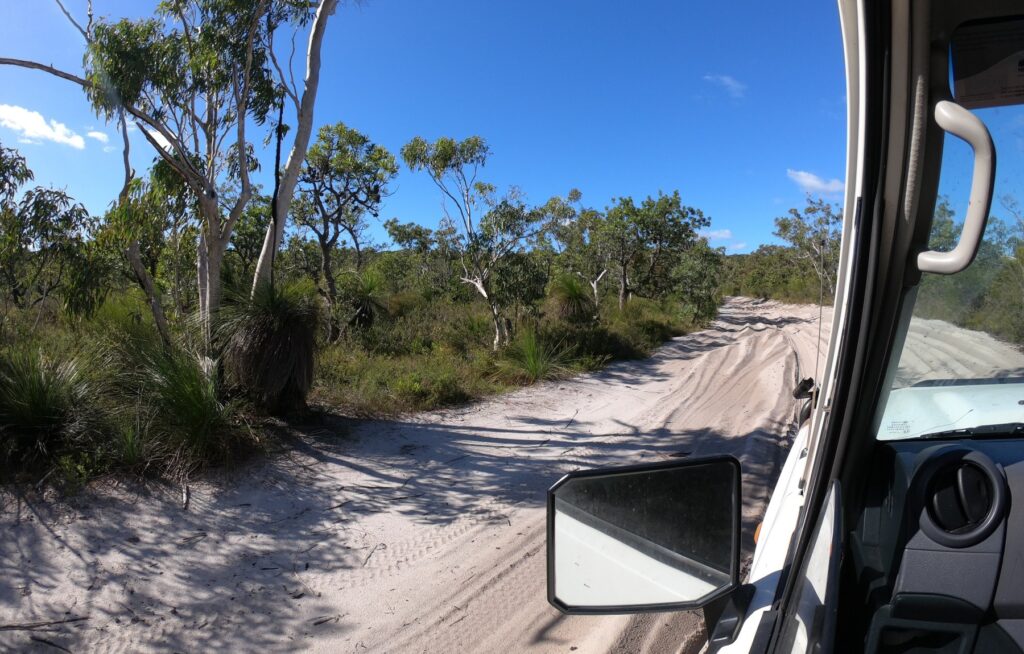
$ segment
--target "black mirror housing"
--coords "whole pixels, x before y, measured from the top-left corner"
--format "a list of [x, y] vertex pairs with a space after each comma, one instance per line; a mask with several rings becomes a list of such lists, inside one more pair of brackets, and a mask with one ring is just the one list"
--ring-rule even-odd
[[548, 494], [547, 549], [548, 601], [567, 614], [613, 614], [702, 609], [731, 594], [739, 585], [741, 490], [740, 463], [732, 455], [572, 472], [552, 486]]

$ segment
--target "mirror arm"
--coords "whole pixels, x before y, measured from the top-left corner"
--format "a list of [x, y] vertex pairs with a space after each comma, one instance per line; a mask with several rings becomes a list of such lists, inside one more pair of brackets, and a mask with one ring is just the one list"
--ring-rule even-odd
[[708, 654], [713, 654], [723, 647], [733, 642], [739, 633], [756, 588], [751, 584], [745, 584], [736, 588], [730, 593], [712, 602], [703, 609], [706, 628], [709, 635], [708, 644]]

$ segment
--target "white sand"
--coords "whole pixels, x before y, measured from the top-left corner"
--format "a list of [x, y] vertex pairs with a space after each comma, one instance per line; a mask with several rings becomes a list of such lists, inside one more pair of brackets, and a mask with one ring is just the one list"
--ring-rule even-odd
[[799, 378], [813, 375], [818, 308], [730, 299], [711, 329], [673, 340], [649, 360], [615, 364], [601, 372], [562, 382], [546, 383], [464, 408], [392, 421], [357, 423], [340, 420], [298, 433], [289, 449], [262, 462], [192, 484], [189, 510], [182, 510], [180, 489], [157, 486], [143, 489], [98, 482], [68, 504], [4, 494], [0, 525], [0, 623], [25, 623], [88, 615], [88, 620], [55, 626], [52, 631], [0, 631], [0, 649], [56, 651], [32, 636], [74, 651], [140, 651], [509, 652], [669, 651], [703, 637], [695, 614], [664, 614], [629, 617], [564, 617], [547, 604], [545, 593], [545, 489], [563, 473], [577, 468], [661, 460], [682, 452], [694, 456], [731, 451], [744, 463], [746, 530], [755, 524], [787, 448], [796, 404], [790, 393]]

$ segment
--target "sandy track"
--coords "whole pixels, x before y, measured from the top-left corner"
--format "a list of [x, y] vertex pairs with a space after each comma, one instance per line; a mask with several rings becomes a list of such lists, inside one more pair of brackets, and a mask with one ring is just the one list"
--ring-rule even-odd
[[702, 638], [698, 615], [662, 614], [631, 617], [564, 617], [546, 604], [544, 586], [544, 490], [563, 473], [578, 468], [728, 452], [740, 457], [744, 473], [746, 545], [785, 453], [796, 406], [789, 393], [800, 376], [813, 376], [818, 308], [731, 299], [710, 329], [673, 340], [649, 360], [616, 364], [603, 371], [564, 382], [543, 384], [461, 409], [387, 422], [325, 424], [297, 432], [287, 450], [265, 462], [192, 486], [189, 508], [182, 510], [179, 489], [97, 486], [69, 505], [5, 496], [0, 526], [0, 623], [25, 623], [88, 615], [88, 620], [55, 626], [51, 631], [0, 631], [0, 649], [51, 648], [40, 638], [73, 651], [289, 651], [297, 649], [337, 652], [537, 652], [672, 651]]

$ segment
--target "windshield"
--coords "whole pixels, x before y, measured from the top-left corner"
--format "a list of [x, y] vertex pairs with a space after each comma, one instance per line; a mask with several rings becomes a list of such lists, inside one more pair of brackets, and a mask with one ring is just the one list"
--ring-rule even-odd
[[[955, 275], [926, 274], [907, 300], [913, 312], [901, 348], [895, 356], [876, 419], [876, 436], [883, 440], [914, 438], [935, 433], [1024, 420], [1024, 266], [1024, 189], [1021, 184], [1024, 162], [1024, 106], [973, 109], [989, 129], [997, 151], [997, 175], [990, 216], [977, 257], [967, 269]], [[939, 195], [934, 212], [929, 244], [931, 250], [949, 251], [958, 243], [971, 187], [972, 153], [968, 145], [947, 135], [944, 143]]]

